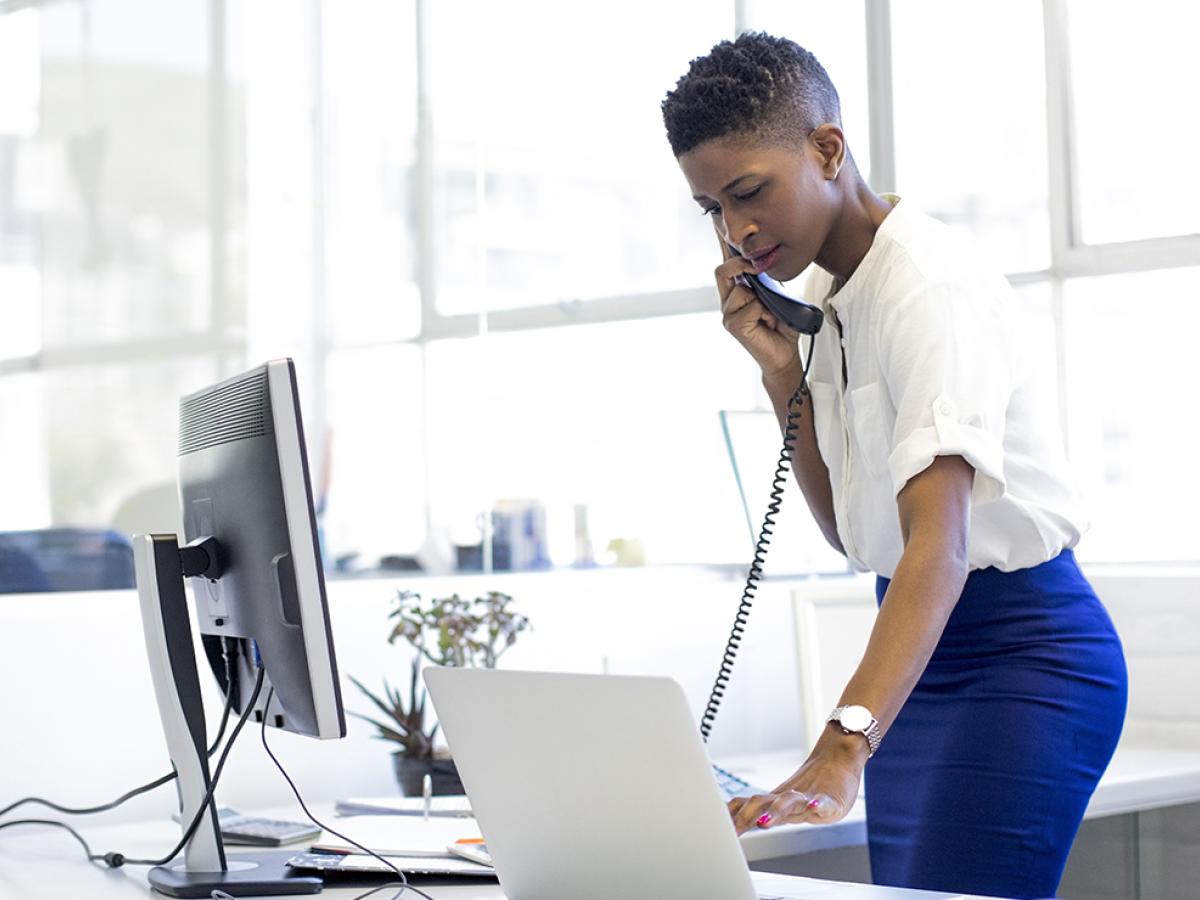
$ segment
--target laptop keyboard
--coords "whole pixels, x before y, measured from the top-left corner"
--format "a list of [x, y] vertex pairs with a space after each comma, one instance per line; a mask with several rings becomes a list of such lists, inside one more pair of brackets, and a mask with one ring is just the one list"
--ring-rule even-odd
[[764, 789], [753, 785], [732, 773], [713, 764], [712, 769], [718, 785], [727, 802], [735, 798], [769, 793]]

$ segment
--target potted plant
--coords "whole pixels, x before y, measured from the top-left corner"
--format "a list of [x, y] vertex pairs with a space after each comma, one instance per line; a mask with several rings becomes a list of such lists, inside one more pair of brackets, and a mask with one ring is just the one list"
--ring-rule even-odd
[[424, 602], [418, 592], [398, 590], [388, 619], [396, 622], [387, 640], [391, 645], [403, 638], [415, 651], [406, 695], [384, 680], [382, 695], [374, 693], [352, 676], [351, 681], [383, 714], [380, 719], [354, 712], [350, 714], [375, 725], [378, 738], [399, 745], [393, 754], [396, 777], [405, 796], [420, 795], [425, 774], [431, 775], [434, 794], [463, 793], [454, 763], [443, 749], [434, 747], [439, 724], [426, 725], [427, 694], [419, 674], [425, 661], [444, 666], [494, 668], [499, 657], [514, 644], [519, 633], [530, 627], [527, 617], [508, 609], [513, 597], [494, 591], [468, 601], [456, 594]]

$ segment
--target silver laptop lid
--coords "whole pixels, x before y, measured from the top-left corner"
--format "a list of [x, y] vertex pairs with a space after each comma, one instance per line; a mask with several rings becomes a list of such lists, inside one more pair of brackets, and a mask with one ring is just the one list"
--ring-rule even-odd
[[543, 673], [430, 667], [423, 675], [505, 893], [512, 900], [584, 900], [686, 897], [696, 900], [749, 900], [756, 896], [744, 857], [680, 685], [670, 678]]

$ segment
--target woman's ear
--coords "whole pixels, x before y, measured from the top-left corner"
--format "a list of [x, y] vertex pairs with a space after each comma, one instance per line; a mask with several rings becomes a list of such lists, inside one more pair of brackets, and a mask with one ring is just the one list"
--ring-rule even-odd
[[845, 160], [846, 150], [844, 133], [838, 125], [831, 123], [826, 123], [817, 127], [809, 137], [809, 141], [816, 150], [820, 157], [823, 172], [828, 180], [836, 180]]

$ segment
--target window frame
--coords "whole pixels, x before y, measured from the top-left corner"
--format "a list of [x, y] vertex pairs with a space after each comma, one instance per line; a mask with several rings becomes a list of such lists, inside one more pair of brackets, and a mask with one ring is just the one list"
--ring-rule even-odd
[[[1005, 274], [1014, 285], [1047, 282], [1058, 336], [1059, 385], [1065, 384], [1062, 285], [1076, 277], [1129, 273], [1200, 264], [1200, 235], [1182, 235], [1119, 243], [1086, 244], [1081, 240], [1076, 136], [1073, 132], [1068, 16], [1070, 0], [1043, 0], [1051, 264], [1046, 269]], [[416, 336], [387, 342], [425, 347], [437, 341], [472, 337], [492, 331], [515, 331], [682, 315], [713, 310], [715, 297], [708, 287], [560, 302], [474, 314], [444, 314], [437, 311], [434, 259], [434, 148], [429, 77], [429, 0], [415, 0], [416, 93], [415, 210], [416, 283], [420, 302], [420, 327]], [[249, 343], [227, 300], [230, 286], [226, 189], [233, 113], [224, 102], [228, 68], [227, 12], [223, 0], [209, 0], [210, 168], [207, 174], [210, 203], [211, 314], [206, 330], [156, 338], [44, 348], [31, 355], [0, 359], [0, 377], [112, 363], [201, 356], [216, 360], [220, 372], [230, 375], [246, 365]], [[316, 388], [308, 417], [312, 434], [322, 434], [325, 424], [325, 372], [330, 356], [379, 343], [332, 341], [320, 327], [328, 318], [323, 249], [326, 235], [324, 157], [325, 115], [322, 99], [322, 36], [320, 28], [322, 0], [311, 4], [311, 132], [312, 176], [308, 194], [312, 219], [311, 314], [316, 332], [308, 345]], [[872, 165], [869, 181], [875, 190], [894, 189], [896, 165], [893, 94], [891, 0], [865, 0], [869, 136]], [[755, 26], [754, 0], [729, 0], [731, 36]], [[314, 470], [320, 470], [323, 449], [313, 446]], [[0, 3], [0, 16], [25, 6]], [[1059, 406], [1066, 422], [1065, 396]]]

